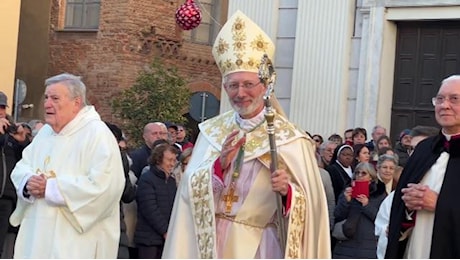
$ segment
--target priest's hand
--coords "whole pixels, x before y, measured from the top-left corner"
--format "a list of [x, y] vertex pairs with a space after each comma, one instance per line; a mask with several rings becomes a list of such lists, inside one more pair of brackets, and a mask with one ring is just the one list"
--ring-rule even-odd
[[26, 186], [29, 193], [31, 195], [37, 198], [44, 198], [45, 194], [46, 186], [46, 179], [44, 175], [40, 175], [34, 175], [28, 179]]
[[289, 186], [289, 176], [287, 172], [283, 169], [279, 169], [272, 173], [271, 181], [272, 183], [272, 190], [276, 192], [279, 192], [282, 196], [286, 196], [288, 192]]
[[240, 131], [238, 130], [233, 130], [227, 137], [224, 142], [222, 146], [222, 149], [220, 157], [221, 166], [223, 170], [227, 170], [231, 163], [235, 158], [238, 153], [238, 152], [242, 145], [244, 145], [246, 139], [244, 135], [241, 139], [239, 135]]
[[433, 212], [435, 210], [438, 196], [439, 195], [428, 187], [430, 186], [419, 184], [409, 183], [407, 187], [401, 190], [403, 194], [402, 199], [404, 202], [406, 207], [410, 210], [422, 210], [422, 209]]

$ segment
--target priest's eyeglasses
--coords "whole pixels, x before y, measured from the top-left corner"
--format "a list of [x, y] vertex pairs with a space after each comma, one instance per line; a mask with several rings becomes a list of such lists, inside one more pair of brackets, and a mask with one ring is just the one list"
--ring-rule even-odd
[[460, 103], [460, 97], [459, 95], [455, 95], [447, 96], [438, 95], [438, 96], [432, 98], [432, 102], [433, 106], [440, 105], [444, 103], [445, 101], [449, 101], [450, 104], [455, 105], [459, 105]]
[[260, 81], [254, 82], [249, 81], [245, 81], [241, 83], [239, 82], [230, 82], [224, 85], [224, 87], [228, 90], [226, 91], [234, 92], [238, 90], [240, 86], [244, 88], [242, 89], [249, 90], [250, 90], [262, 83]]

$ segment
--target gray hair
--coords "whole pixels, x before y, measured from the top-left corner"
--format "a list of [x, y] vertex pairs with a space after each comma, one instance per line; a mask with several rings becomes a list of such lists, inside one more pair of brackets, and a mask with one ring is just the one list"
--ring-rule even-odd
[[386, 134], [386, 128], [381, 125], [377, 125], [373, 127], [372, 132], [373, 133], [374, 133], [380, 128], [384, 130]]
[[442, 80], [441, 86], [450, 81], [453, 81], [460, 80], [460, 75], [452, 75]]
[[395, 156], [386, 154], [383, 154], [378, 157], [377, 166], [378, 169], [385, 161], [391, 161], [396, 165], [394, 166], [398, 166], [398, 160]]
[[59, 83], [65, 86], [66, 86], [70, 93], [70, 98], [75, 98], [80, 97], [82, 101], [82, 107], [86, 106], [87, 105], [86, 96], [86, 88], [85, 84], [81, 81], [81, 77], [71, 74], [67, 73], [63, 73], [49, 78], [45, 80], [45, 87], [47, 87], [51, 85]]
[[319, 151], [322, 152], [326, 149], [328, 145], [332, 144], [336, 145], [337, 144], [333, 141], [328, 140], [324, 141], [321, 145], [320, 144]]
[[372, 181], [376, 181], [377, 179], [377, 174], [373, 165], [367, 162], [360, 162], [355, 168], [355, 170], [353, 176], [357, 171], [362, 170], [368, 172], [372, 179]]

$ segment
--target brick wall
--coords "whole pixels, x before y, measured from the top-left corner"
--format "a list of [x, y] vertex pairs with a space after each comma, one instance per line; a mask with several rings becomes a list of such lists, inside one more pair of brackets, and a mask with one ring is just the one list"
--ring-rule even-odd
[[190, 43], [181, 40], [181, 30], [175, 25], [175, 9], [185, 1], [159, 0], [135, 0], [102, 1], [99, 30], [91, 32], [62, 31], [64, 0], [52, 0], [51, 15], [49, 76], [65, 72], [81, 75], [88, 88], [88, 100], [95, 105], [104, 120], [114, 121], [111, 113], [110, 102], [114, 95], [124, 88], [132, 86], [139, 72], [144, 68], [156, 57], [161, 57], [165, 63], [177, 66], [180, 75], [184, 77], [189, 84], [192, 91], [208, 91], [220, 98], [220, 89], [221, 79], [220, 74], [211, 54], [211, 46]]

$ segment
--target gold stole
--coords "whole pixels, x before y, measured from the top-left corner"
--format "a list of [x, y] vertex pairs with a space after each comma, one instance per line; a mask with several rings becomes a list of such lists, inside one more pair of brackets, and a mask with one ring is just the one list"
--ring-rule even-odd
[[262, 237], [262, 234], [265, 228], [259, 228], [261, 227], [265, 227], [269, 222], [277, 209], [275, 201], [276, 193], [271, 190], [271, 176], [267, 168], [262, 167], [257, 176], [244, 202], [235, 217], [235, 221], [231, 223], [229, 234], [227, 236], [226, 245], [223, 252], [223, 258], [254, 258]]

